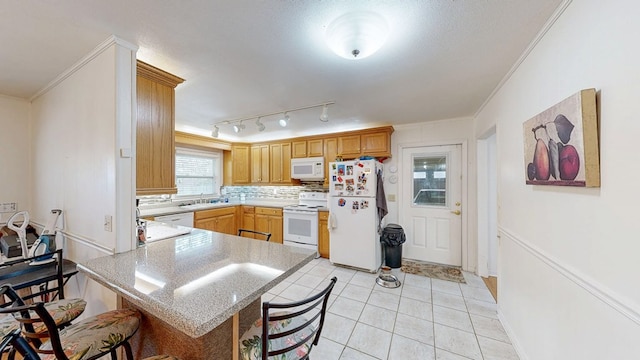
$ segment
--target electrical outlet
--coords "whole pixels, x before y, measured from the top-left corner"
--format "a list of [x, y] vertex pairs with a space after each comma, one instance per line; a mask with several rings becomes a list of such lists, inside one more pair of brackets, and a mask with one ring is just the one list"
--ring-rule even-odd
[[110, 232], [112, 231], [112, 216], [108, 215], [105, 215], [104, 220], [104, 230]]
[[396, 200], [396, 195], [394, 194], [388, 194], [387, 196], [387, 200], [390, 202], [395, 202]]
[[0, 203], [0, 213], [12, 213], [17, 211], [17, 203], [13, 202], [8, 202], [10, 203]]

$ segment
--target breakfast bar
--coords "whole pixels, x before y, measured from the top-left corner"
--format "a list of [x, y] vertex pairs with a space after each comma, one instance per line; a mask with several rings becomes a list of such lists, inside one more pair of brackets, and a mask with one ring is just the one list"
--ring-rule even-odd
[[260, 315], [261, 295], [309, 262], [316, 256], [314, 251], [209, 231], [195, 229], [189, 234], [148, 244], [132, 251], [86, 261], [78, 265], [78, 269], [94, 280], [117, 293], [122, 298], [122, 306], [136, 308], [144, 315], [140, 329], [131, 341], [136, 358], [162, 353], [169, 354], [185, 359], [231, 359], [237, 356], [237, 339]]

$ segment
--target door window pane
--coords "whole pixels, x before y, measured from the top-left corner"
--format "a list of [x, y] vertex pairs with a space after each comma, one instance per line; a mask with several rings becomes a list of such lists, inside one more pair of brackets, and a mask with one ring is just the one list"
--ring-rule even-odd
[[436, 206], [446, 206], [447, 202], [447, 159], [446, 155], [434, 155], [430, 156], [413, 156], [413, 205]]

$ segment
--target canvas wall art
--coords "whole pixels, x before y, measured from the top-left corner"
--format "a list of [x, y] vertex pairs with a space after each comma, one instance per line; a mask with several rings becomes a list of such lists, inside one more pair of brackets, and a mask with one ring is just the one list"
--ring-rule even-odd
[[526, 184], [533, 185], [545, 185], [591, 187], [600, 187], [598, 131], [598, 126], [596, 106], [596, 89], [585, 89], [575, 94], [537, 115], [523, 124], [524, 142], [525, 172]]

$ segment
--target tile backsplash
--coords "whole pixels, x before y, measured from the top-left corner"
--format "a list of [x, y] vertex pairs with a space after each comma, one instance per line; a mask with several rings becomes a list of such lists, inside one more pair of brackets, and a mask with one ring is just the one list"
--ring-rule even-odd
[[[220, 199], [228, 198], [232, 202], [239, 202], [241, 194], [245, 195], [246, 199], [262, 199], [266, 200], [271, 199], [277, 200], [281, 199], [290, 200], [297, 200], [298, 196], [301, 191], [325, 191], [320, 183], [307, 183], [300, 186], [222, 186]], [[176, 199], [172, 196], [168, 195], [155, 195], [153, 196], [144, 196], [138, 197], [142, 206], [155, 204], [159, 205], [164, 204], [170, 205], [173, 201], [179, 203], [191, 199], [187, 197]], [[195, 196], [192, 200], [199, 200], [200, 196]], [[204, 198], [205, 202], [211, 198]]]

